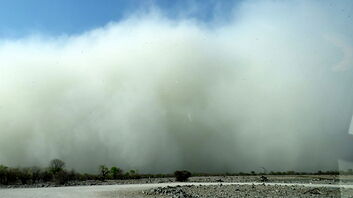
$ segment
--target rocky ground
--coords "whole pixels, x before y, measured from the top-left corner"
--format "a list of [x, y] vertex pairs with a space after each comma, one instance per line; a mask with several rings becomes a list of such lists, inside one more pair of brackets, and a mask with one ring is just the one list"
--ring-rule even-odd
[[[166, 183], [173, 182], [176, 180], [172, 177], [167, 178], [148, 178], [125, 180], [114, 180], [100, 181], [96, 180], [80, 181], [71, 181], [64, 185], [60, 185], [53, 183], [45, 183], [22, 185], [16, 185], [0, 186], [0, 188], [30, 188], [47, 187], [70, 186], [81, 186], [104, 185], [127, 184], [135, 184], [158, 183]], [[353, 175], [289, 175], [278, 175], [280, 176], [272, 175], [266, 175], [267, 181], [265, 182], [282, 183], [300, 183], [337, 184], [341, 183], [353, 184]], [[189, 182], [264, 182], [261, 176], [211, 176], [193, 177], [189, 178]]]
[[[344, 175], [339, 176], [329, 175], [306, 175], [284, 176], [228, 176], [206, 177], [194, 177], [189, 180], [192, 182], [219, 182], [221, 185], [209, 186], [194, 186], [190, 185], [186, 186], [168, 187], [162, 187], [140, 192], [148, 197], [160, 197], [189, 198], [207, 198], [216, 197], [220, 198], [237, 197], [353, 197], [353, 189], [322, 187], [287, 186], [273, 185], [267, 185], [270, 183], [291, 183], [314, 184], [353, 184], [353, 177]], [[263, 182], [263, 185], [222, 185], [222, 182]]]
[[[353, 184], [353, 175], [266, 175], [267, 181], [265, 182], [279, 183], [309, 183], [316, 184], [314, 183], [323, 184], [337, 184], [342, 183]], [[194, 177], [190, 178], [189, 182], [264, 182], [261, 176], [212, 176], [208, 177]]]
[[148, 197], [157, 197], [164, 198], [168, 197], [175, 198], [216, 198], [249, 197], [353, 197], [353, 189], [342, 189], [338, 188], [316, 187], [288, 186], [278, 186], [280, 185], [273, 186], [264, 184], [262, 185], [230, 185], [196, 186], [190, 185], [186, 186], [166, 187], [162, 187], [153, 189], [146, 191], [142, 191], [141, 194], [145, 194], [147, 198]]

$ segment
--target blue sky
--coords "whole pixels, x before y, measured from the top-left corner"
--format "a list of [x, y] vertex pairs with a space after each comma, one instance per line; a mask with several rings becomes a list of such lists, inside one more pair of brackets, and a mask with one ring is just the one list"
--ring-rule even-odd
[[194, 0], [190, 1], [180, 0], [0, 0], [0, 38], [9, 38], [20, 37], [34, 33], [43, 33], [51, 35], [71, 34], [75, 34], [102, 26], [112, 21], [118, 21], [129, 15], [142, 10], [147, 10], [152, 7], [156, 7], [162, 11], [168, 18], [177, 18], [181, 12], [185, 12], [185, 10], [189, 10], [187, 17], [191, 17], [205, 22], [209, 22], [215, 17], [215, 13], [221, 13], [222, 17], [228, 17], [232, 9], [241, 0], [231, 1], [203, 0]]

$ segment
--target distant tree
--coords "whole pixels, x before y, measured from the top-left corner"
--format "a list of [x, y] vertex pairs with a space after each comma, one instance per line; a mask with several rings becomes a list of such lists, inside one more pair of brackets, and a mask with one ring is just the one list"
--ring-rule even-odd
[[128, 178], [133, 179], [140, 179], [141, 177], [142, 176], [138, 174], [137, 170], [132, 170], [134, 169], [130, 170], [129, 171], [127, 174]]
[[65, 166], [65, 162], [59, 159], [54, 159], [50, 161], [49, 170], [54, 174], [59, 173], [57, 172], [63, 171]]
[[121, 169], [117, 167], [113, 166], [112, 168], [111, 166], [110, 173], [113, 179], [117, 179], [117, 178], [121, 177], [121, 176], [123, 173], [122, 169]]
[[104, 180], [106, 179], [109, 173], [109, 169], [104, 165], [100, 165], [99, 168], [101, 179]]
[[180, 171], [176, 171], [175, 170], [174, 175], [176, 179], [176, 181], [183, 182], [187, 181], [188, 179], [191, 175], [192, 174], [188, 171], [184, 170]]
[[132, 169], [132, 170], [129, 171], [130, 176], [131, 175], [133, 175], [137, 174], [137, 171]]

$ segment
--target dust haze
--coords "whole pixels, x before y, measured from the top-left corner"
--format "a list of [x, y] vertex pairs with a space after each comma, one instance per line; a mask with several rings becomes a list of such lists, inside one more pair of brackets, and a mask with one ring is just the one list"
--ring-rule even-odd
[[95, 172], [99, 164], [115, 165], [125, 169], [135, 169], [147, 173], [165, 173], [180, 169], [203, 172], [262, 171], [262, 166], [269, 170], [284, 170], [311, 171], [336, 169], [340, 155], [351, 157], [353, 153], [353, 141], [347, 140], [353, 109], [353, 1], [294, 1], [245, 1], [233, 9], [231, 17], [227, 20], [217, 16], [207, 24], [183, 14], [182, 9], [178, 18], [166, 17], [162, 10], [152, 6], [145, 10], [127, 15], [124, 19], [77, 35], [52, 36], [39, 33], [16, 39], [0, 38], [0, 164], [11, 166], [46, 166], [51, 159], [59, 158], [65, 161], [68, 167], [80, 171]]

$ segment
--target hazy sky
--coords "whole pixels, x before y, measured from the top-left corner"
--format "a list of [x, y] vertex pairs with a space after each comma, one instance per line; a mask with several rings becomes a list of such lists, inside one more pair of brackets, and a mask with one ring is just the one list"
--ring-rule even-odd
[[0, 164], [11, 166], [46, 166], [51, 159], [60, 158], [67, 162], [67, 166], [76, 170], [95, 172], [99, 164], [114, 165], [127, 169], [137, 169], [143, 172], [171, 172], [177, 169], [187, 169], [200, 172], [262, 171], [262, 166], [269, 170], [285, 170], [312, 171], [337, 169], [338, 159], [353, 160], [352, 138], [348, 134], [353, 112], [353, 45], [353, 2], [348, 0], [332, 1], [299, 0], [269, 1], [246, 0], [242, 1], [120, 1], [68, 1], [2, 1], [0, 8]]

